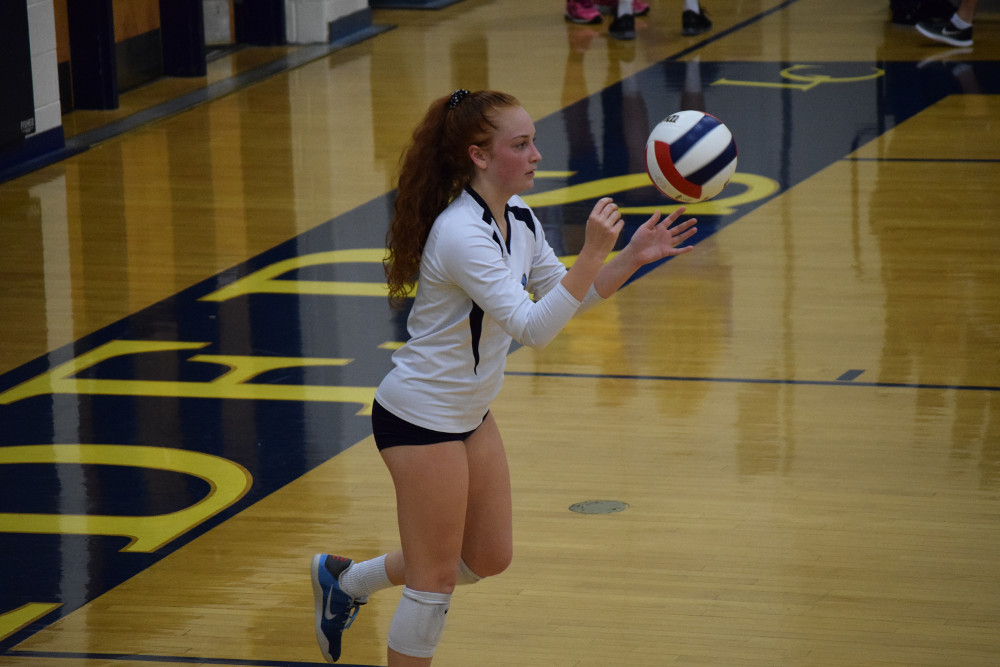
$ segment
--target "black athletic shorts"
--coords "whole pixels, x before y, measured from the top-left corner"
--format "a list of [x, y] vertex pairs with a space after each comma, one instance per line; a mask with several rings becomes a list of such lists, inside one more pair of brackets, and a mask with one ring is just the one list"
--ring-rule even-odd
[[453, 441], [464, 441], [474, 433], [476, 429], [462, 433], [451, 433], [432, 430], [415, 425], [400, 418], [387, 410], [376, 401], [373, 402], [372, 419], [373, 431], [377, 447], [380, 451], [393, 446], [406, 445], [425, 445]]

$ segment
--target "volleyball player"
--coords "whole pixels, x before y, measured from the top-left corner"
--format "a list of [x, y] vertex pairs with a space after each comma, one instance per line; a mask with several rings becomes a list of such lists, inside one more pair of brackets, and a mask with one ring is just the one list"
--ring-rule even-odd
[[[650, 6], [643, 0], [566, 0], [565, 20], [579, 24], [599, 24], [603, 22], [602, 14], [609, 14], [613, 16], [608, 35], [614, 38], [625, 40], [635, 39], [636, 34], [634, 17], [647, 15], [650, 11]], [[693, 36], [706, 32], [712, 28], [712, 22], [698, 0], [684, 0], [682, 14], [682, 35]]]
[[512, 558], [512, 513], [508, 465], [500, 433], [489, 405], [500, 389], [511, 339], [532, 347], [544, 347], [582, 306], [608, 298], [643, 265], [692, 250], [680, 245], [695, 233], [694, 218], [675, 225], [682, 207], [661, 222], [658, 212], [641, 225], [623, 250], [607, 262], [624, 223], [612, 198], [600, 198], [587, 219], [584, 245], [570, 270], [561, 264], [546, 241], [540, 223], [518, 194], [532, 188], [540, 155], [531, 118], [514, 97], [500, 92], [459, 90], [432, 103], [403, 158], [395, 209], [387, 239], [386, 271], [391, 300], [398, 306], [420, 278], [407, 324], [410, 340], [393, 355], [394, 366], [377, 389], [372, 417], [375, 442], [394, 482], [401, 549], [362, 563], [321, 553], [312, 560], [317, 639], [327, 661], [340, 658], [341, 635], [371, 594], [388, 587], [403, 586], [402, 595], [388, 631], [388, 666], [429, 665], [441, 635], [454, 588], [504, 571]]

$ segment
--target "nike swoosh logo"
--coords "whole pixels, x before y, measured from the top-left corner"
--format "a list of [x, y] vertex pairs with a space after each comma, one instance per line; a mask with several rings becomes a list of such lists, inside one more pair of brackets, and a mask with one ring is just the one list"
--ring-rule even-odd
[[324, 618], [327, 620], [332, 620], [336, 617], [330, 612], [330, 604], [332, 600], [333, 587], [331, 586], [326, 597], [326, 602], [324, 608]]

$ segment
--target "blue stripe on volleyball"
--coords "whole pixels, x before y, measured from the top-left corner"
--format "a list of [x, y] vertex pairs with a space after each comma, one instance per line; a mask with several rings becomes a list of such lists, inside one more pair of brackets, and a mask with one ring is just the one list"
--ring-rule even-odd
[[737, 148], [734, 140], [731, 140], [728, 146], [715, 158], [702, 168], [686, 176], [687, 180], [700, 186], [702, 186], [717, 174], [737, 156]]
[[680, 137], [674, 142], [670, 144], [670, 153], [673, 163], [677, 164], [688, 150], [708, 133], [719, 126], [720, 122], [715, 118], [709, 115], [705, 115], [689, 130]]

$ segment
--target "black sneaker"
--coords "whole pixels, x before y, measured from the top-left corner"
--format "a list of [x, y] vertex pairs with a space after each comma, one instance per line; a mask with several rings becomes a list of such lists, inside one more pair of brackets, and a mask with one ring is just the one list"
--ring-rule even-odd
[[950, 19], [926, 22], [918, 22], [915, 27], [921, 34], [930, 39], [958, 47], [968, 47], [973, 45], [973, 35], [971, 26], [965, 29], [961, 29], [952, 24]]
[[625, 14], [614, 19], [609, 28], [609, 36], [621, 40], [632, 40], [636, 38], [635, 23], [634, 15], [630, 14]]
[[695, 12], [691, 10], [684, 10], [682, 14], [682, 34], [686, 36], [692, 36], [704, 33], [712, 28], [712, 23], [705, 10], [701, 8], [700, 12]]

